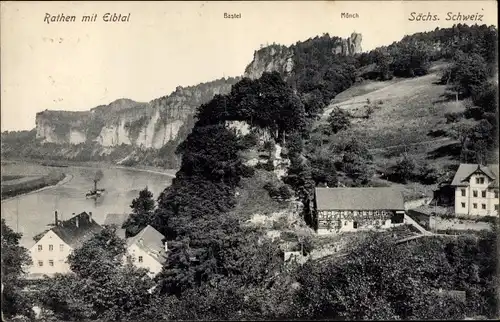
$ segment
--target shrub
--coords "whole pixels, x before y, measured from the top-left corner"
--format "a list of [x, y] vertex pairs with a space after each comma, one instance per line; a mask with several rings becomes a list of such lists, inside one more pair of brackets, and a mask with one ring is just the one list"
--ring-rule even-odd
[[333, 133], [336, 133], [343, 130], [347, 129], [351, 125], [350, 121], [350, 117], [349, 113], [343, 110], [338, 107], [335, 107], [330, 114], [328, 121], [328, 122]]
[[464, 117], [464, 113], [462, 112], [452, 112], [450, 113], [445, 113], [446, 122], [449, 123], [455, 123], [457, 122]]

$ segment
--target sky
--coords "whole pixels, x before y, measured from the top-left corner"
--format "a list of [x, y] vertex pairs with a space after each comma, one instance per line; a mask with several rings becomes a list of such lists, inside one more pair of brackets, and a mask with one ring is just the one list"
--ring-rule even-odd
[[[408, 34], [451, 26], [458, 21], [446, 21], [447, 12], [482, 15], [482, 21], [477, 24], [497, 25], [496, 0], [481, 1], [325, 1], [163, 2], [42, 2], [2, 1], [0, 21], [1, 79], [1, 130], [25, 130], [35, 128], [35, 114], [46, 109], [76, 111], [85, 110], [123, 98], [146, 102], [158, 97], [170, 94], [178, 86], [188, 86], [224, 77], [242, 75], [246, 66], [252, 61], [254, 52], [263, 44], [277, 43], [287, 45], [325, 33], [345, 38], [353, 32], [361, 33], [363, 51], [390, 44]], [[105, 13], [130, 14], [130, 22], [103, 22], [102, 17]], [[62, 13], [67, 16], [76, 15], [76, 22], [46, 23], [46, 14], [57, 16]], [[409, 21], [412, 12], [438, 15], [440, 21]], [[81, 16], [97, 14], [97, 22], [81, 22]], [[241, 18], [225, 19], [224, 13], [241, 14]], [[340, 18], [343, 13], [357, 13], [358, 18]]]

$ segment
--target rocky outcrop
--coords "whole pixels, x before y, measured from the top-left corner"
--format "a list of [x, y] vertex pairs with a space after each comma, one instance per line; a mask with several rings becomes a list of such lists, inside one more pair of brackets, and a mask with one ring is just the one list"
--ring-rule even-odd
[[[36, 137], [43, 142], [70, 145], [92, 144], [102, 147], [102, 151], [109, 153], [109, 149], [118, 146], [128, 146], [147, 149], [151, 148], [158, 149], [163, 147], [169, 142], [179, 143], [187, 136], [194, 124], [194, 115], [198, 107], [212, 99], [217, 94], [227, 94], [239, 78], [224, 78], [218, 80], [189, 87], [178, 87], [169, 95], [144, 103], [138, 102], [128, 99], [119, 99], [107, 105], [99, 106], [88, 111], [77, 112], [57, 111], [46, 110], [36, 114]], [[294, 55], [300, 43], [289, 47], [274, 44], [261, 49], [255, 52], [253, 61], [249, 64], [245, 70], [244, 76], [254, 79], [259, 77], [265, 72], [277, 71], [286, 78], [292, 74], [295, 68]], [[354, 33], [347, 39], [325, 37], [326, 41], [333, 54], [352, 55], [361, 51], [361, 34]], [[248, 128], [241, 128], [241, 124], [237, 124], [236, 128], [245, 132]]]
[[[244, 76], [254, 79], [258, 78], [265, 72], [270, 72], [277, 71], [286, 78], [293, 72], [295, 51], [297, 44], [289, 47], [273, 44], [254, 52], [254, 60], [249, 64], [245, 70]], [[362, 51], [361, 43], [362, 41], [362, 35], [359, 33], [352, 33], [350, 37], [343, 39], [334, 37], [329, 39], [333, 42], [335, 42], [332, 47], [332, 54], [350, 55], [354, 55]]]
[[258, 78], [265, 72], [277, 71], [284, 76], [291, 73], [294, 67], [293, 58], [293, 48], [279, 45], [270, 45], [272, 46], [265, 47], [255, 52], [253, 61], [246, 67], [244, 76], [254, 79]]
[[332, 51], [332, 53], [336, 54], [349, 55], [354, 55], [358, 53], [362, 52], [361, 41], [362, 43], [362, 34], [356, 33], [352, 33], [350, 37], [345, 39], [342, 39], [341, 43], [335, 47]]

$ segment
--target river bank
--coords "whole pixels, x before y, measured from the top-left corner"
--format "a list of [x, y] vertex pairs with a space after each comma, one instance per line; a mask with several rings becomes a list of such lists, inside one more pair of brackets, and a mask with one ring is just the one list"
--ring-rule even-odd
[[[133, 166], [135, 167], [119, 166], [111, 163], [101, 162], [83, 162], [61, 161], [23, 160], [2, 160], [2, 178], [12, 177], [15, 180], [3, 181], [2, 184], [1, 198], [2, 202], [18, 197], [34, 193], [61, 186], [69, 182], [74, 177], [70, 174], [64, 173], [64, 169], [69, 167], [76, 168], [104, 168], [111, 169], [113, 168], [134, 171], [146, 172], [168, 176], [174, 178], [177, 170], [160, 168], [148, 166]], [[33, 165], [38, 165], [48, 169], [55, 168], [59, 168], [55, 171], [50, 169], [48, 173], [29, 170], [24, 173], [24, 169], [28, 169]], [[8, 165], [17, 165], [18, 169], [11, 171], [3, 169]], [[31, 175], [33, 180], [28, 180]]]
[[178, 169], [166, 169], [157, 167], [149, 166], [138, 165], [132, 166], [125, 166], [117, 165], [111, 162], [99, 161], [78, 161], [56, 160], [49, 160], [25, 159], [21, 160], [15, 159], [8, 159], [6, 160], [2, 160], [2, 163], [35, 164], [47, 167], [54, 167], [61, 168], [61, 172], [66, 167], [73, 167], [96, 168], [116, 168], [129, 170], [134, 171], [142, 171], [146, 172], [162, 174], [174, 177]]
[[16, 179], [12, 180], [2, 181], [1, 186], [1, 201], [5, 200], [44, 189], [56, 185], [65, 180], [67, 176], [63, 173], [59, 172], [55, 172], [46, 175], [34, 176], [26, 176]]

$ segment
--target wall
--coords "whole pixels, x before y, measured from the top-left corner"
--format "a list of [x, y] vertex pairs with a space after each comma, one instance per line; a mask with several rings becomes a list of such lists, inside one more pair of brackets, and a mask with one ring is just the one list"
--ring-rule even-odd
[[428, 197], [424, 198], [422, 198], [414, 200], [412, 200], [404, 202], [404, 204], [405, 210], [414, 209], [425, 205], [429, 205], [432, 200], [432, 198]]
[[[28, 269], [28, 274], [43, 274], [52, 275], [56, 273], [67, 273], [71, 272], [69, 265], [66, 261], [68, 256], [72, 250], [63, 240], [52, 231], [48, 231], [29, 251], [32, 260], [32, 264]], [[49, 266], [49, 260], [54, 260], [54, 266]], [[43, 261], [43, 266], [38, 266], [38, 261]], [[38, 252], [38, 245], [42, 245], [42, 250]], [[49, 251], [49, 245], [53, 245], [53, 250]], [[63, 250], [60, 249], [60, 245], [63, 245]]]
[[[136, 244], [131, 244], [127, 249], [127, 253], [132, 259], [133, 263], [136, 267], [148, 269], [151, 273], [152, 277], [157, 274], [162, 270], [162, 264], [160, 263], [154, 258], [149, 254], [142, 249]], [[142, 263], [138, 261], [139, 256], [143, 256], [143, 261]]]
[[[318, 211], [318, 234], [326, 234], [377, 229], [385, 229], [404, 224], [404, 220], [392, 223], [392, 219], [397, 215], [401, 216], [405, 212], [401, 211], [396, 212], [390, 211], [354, 211], [349, 215], [347, 211], [340, 212], [338, 211]], [[353, 227], [355, 222], [357, 223], [357, 228]]]

